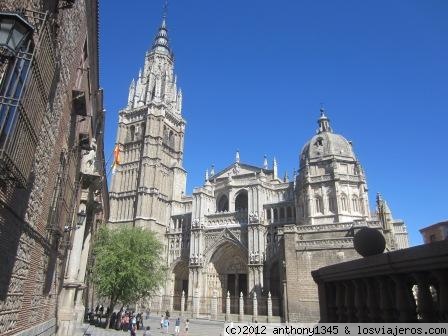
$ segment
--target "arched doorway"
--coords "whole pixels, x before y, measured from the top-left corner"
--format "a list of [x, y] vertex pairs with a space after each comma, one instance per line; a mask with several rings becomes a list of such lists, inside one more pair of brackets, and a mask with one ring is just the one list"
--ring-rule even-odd
[[272, 297], [280, 298], [281, 296], [281, 287], [282, 289], [280, 278], [280, 269], [278, 261], [276, 261], [270, 266], [269, 271], [269, 289], [271, 293]]
[[280, 266], [280, 262], [278, 260], [273, 262], [270, 266], [265, 269], [265, 273], [267, 270], [266, 278], [269, 292], [271, 293], [272, 310], [274, 316], [282, 316], [282, 294], [283, 286], [282, 282], [281, 275], [282, 270]]
[[235, 211], [247, 211], [248, 207], [248, 194], [247, 190], [241, 190], [237, 195], [235, 199]]
[[217, 205], [217, 212], [229, 211], [229, 204], [228, 197], [225, 195], [221, 195], [218, 200]]
[[181, 311], [181, 304], [182, 290], [185, 294], [185, 298], [189, 297], [188, 296], [188, 282], [189, 274], [188, 265], [186, 261], [181, 261], [177, 263], [173, 270], [174, 279], [174, 283], [173, 285], [174, 289], [173, 294], [174, 295], [173, 306], [174, 310]]
[[219, 246], [210, 259], [207, 269], [207, 282], [206, 287], [208, 292], [206, 295], [211, 298], [216, 290], [218, 297], [221, 302], [218, 306], [222, 307], [222, 312], [225, 313], [225, 308], [227, 292], [229, 292], [231, 300], [231, 313], [238, 313], [239, 305], [238, 307], [239, 298], [241, 291], [245, 297], [248, 292], [248, 277], [247, 254], [242, 248], [231, 242], [226, 242]]

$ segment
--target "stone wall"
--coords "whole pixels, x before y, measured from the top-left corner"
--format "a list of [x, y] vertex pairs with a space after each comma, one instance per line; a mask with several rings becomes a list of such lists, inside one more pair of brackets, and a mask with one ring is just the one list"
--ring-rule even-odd
[[345, 238], [341, 237], [341, 232], [337, 233], [337, 223], [334, 232], [323, 233], [318, 231], [315, 233], [308, 233], [307, 241], [312, 241], [317, 242], [311, 246], [301, 246], [299, 242], [303, 233], [297, 233], [295, 229], [285, 230], [284, 236], [285, 252], [285, 266], [287, 293], [287, 314], [286, 319], [290, 322], [316, 322], [319, 318], [319, 302], [317, 286], [312, 277], [311, 272], [322, 267], [358, 258], [360, 257], [353, 248], [351, 238]]

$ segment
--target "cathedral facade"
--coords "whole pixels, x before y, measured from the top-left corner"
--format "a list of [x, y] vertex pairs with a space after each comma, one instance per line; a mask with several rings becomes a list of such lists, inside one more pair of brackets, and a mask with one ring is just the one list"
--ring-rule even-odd
[[144, 66], [130, 86], [127, 106], [120, 111], [117, 136], [120, 164], [112, 179], [110, 194], [110, 226], [131, 225], [155, 231], [165, 245], [164, 256], [168, 270], [165, 284], [149, 303], [152, 311], [181, 311], [192, 316], [208, 316], [231, 319], [233, 314], [248, 319], [257, 313], [259, 322], [269, 315], [271, 320], [316, 321], [319, 316], [317, 288], [309, 272], [321, 267], [360, 257], [353, 248], [353, 234], [364, 226], [374, 227], [384, 233], [389, 250], [407, 247], [408, 242], [406, 229], [402, 221], [393, 219], [389, 208], [381, 196], [377, 194], [377, 210], [370, 212], [365, 172], [356, 157], [350, 142], [333, 131], [322, 108], [317, 132], [305, 145], [300, 154], [300, 168], [290, 182], [287, 177], [279, 178], [276, 161], [269, 167], [267, 160], [259, 167], [241, 162], [237, 151], [234, 162], [224, 169], [207, 173], [203, 185], [194, 189], [192, 195], [186, 195], [186, 172], [183, 165], [185, 126], [186, 122], [182, 115], [182, 91], [178, 88], [174, 68], [174, 58], [169, 42], [166, 23], [163, 19], [151, 49], [146, 53]]

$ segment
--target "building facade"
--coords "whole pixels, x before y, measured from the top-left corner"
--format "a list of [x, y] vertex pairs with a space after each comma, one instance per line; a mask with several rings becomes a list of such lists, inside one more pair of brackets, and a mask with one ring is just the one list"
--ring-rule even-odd
[[448, 238], [448, 221], [443, 221], [426, 227], [419, 230], [423, 238], [423, 240], [425, 244], [432, 243], [438, 241], [447, 240]]
[[74, 326], [72, 322], [82, 315], [89, 296], [82, 292], [86, 286], [85, 276], [90, 248], [90, 236], [96, 227], [108, 219], [108, 200], [103, 151], [103, 130], [104, 126], [103, 95], [99, 85], [98, 60], [98, 12], [97, 1], [6, 1], [0, 3], [1, 34], [10, 29], [16, 31], [8, 36], [25, 36], [15, 49], [10, 47], [13, 43], [0, 48], [0, 255], [0, 335], [73, 335]]
[[386, 236], [389, 249], [407, 247], [407, 234], [403, 221], [393, 221], [389, 208], [379, 195], [375, 214], [370, 212], [365, 173], [355, 155], [351, 143], [332, 131], [329, 120], [322, 109], [318, 123], [318, 131], [303, 148], [300, 157], [300, 169], [290, 182], [287, 177], [279, 178], [276, 160], [269, 166], [266, 157], [261, 167], [242, 163], [238, 151], [232, 164], [218, 172], [213, 169], [206, 173], [203, 186], [194, 189], [191, 196], [186, 195], [186, 173], [182, 165], [186, 121], [182, 115], [182, 92], [178, 89], [174, 68], [174, 61], [164, 18], [151, 49], [146, 53], [144, 67], [130, 85], [128, 104], [119, 114], [117, 145], [120, 151], [120, 164], [112, 179], [110, 196], [111, 208], [109, 226], [132, 225], [149, 229], [158, 233], [165, 246], [164, 256], [168, 270], [166, 284], [150, 301], [151, 311], [186, 311], [194, 316], [209, 315], [218, 318], [225, 314], [227, 319], [245, 319], [269, 315], [290, 321], [316, 321], [319, 316], [317, 288], [311, 276], [311, 270], [358, 257], [353, 248], [353, 235], [356, 230], [365, 226], [378, 228]]

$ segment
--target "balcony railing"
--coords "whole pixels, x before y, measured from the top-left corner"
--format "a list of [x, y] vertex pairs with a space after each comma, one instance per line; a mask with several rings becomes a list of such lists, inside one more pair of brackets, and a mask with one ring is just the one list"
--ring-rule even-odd
[[325, 267], [312, 272], [313, 277], [318, 285], [321, 322], [437, 322], [448, 322], [448, 240], [391, 252]]
[[238, 211], [236, 212], [221, 212], [209, 215], [206, 216], [206, 226], [223, 226], [235, 224], [248, 224], [248, 211]]

